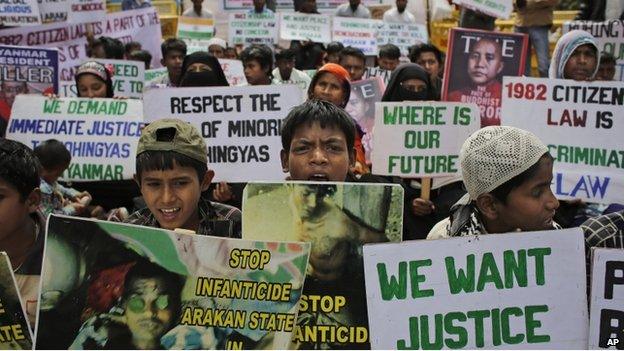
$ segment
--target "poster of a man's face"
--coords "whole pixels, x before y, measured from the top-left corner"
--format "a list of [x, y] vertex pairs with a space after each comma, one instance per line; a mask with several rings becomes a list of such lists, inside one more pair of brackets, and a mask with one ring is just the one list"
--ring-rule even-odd
[[494, 32], [453, 28], [449, 35], [449, 44], [447, 61], [445, 66], [444, 83], [442, 91], [442, 101], [475, 103], [479, 106], [482, 126], [495, 125], [500, 125], [500, 113], [503, 76], [518, 76], [522, 74], [525, 63], [528, 42], [528, 38], [525, 34]]

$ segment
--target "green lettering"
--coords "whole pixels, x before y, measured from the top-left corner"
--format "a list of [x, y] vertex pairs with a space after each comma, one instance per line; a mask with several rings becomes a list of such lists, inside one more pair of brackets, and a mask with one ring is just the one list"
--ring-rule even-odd
[[396, 124], [396, 120], [397, 108], [399, 107], [395, 106], [392, 110], [392, 112], [391, 113], [387, 105], [383, 107], [384, 119], [384, 123], [385, 125], [392, 124]]
[[418, 317], [409, 317], [409, 327], [410, 339], [413, 345], [408, 346], [405, 340], [401, 339], [397, 340], [397, 350], [416, 350], [420, 349], [419, 336], [419, 332]]
[[378, 263], [377, 268], [382, 298], [384, 300], [391, 300], [395, 297], [399, 300], [405, 299], [407, 295], [407, 262], [399, 262], [399, 275], [398, 284], [395, 276], [391, 276], [389, 282], [386, 267], [384, 263]]
[[527, 251], [529, 257], [535, 257], [535, 268], [536, 284], [541, 286], [545, 284], [545, 277], [544, 256], [551, 255], [551, 248], [534, 248]]
[[465, 314], [460, 312], [450, 312], [445, 315], [444, 320], [444, 328], [446, 333], [450, 335], [456, 335], [458, 336], [457, 340], [450, 338], [445, 338], [445, 344], [448, 348], [455, 349], [460, 349], [466, 347], [468, 340], [468, 336], [467, 332], [465, 328], [460, 326], [455, 326], [453, 323], [454, 319], [464, 323], [467, 319]]
[[519, 287], [525, 287], [528, 285], [527, 272], [527, 267], [526, 250], [518, 250], [518, 259], [516, 260], [515, 254], [513, 250], [506, 250], [503, 254], [504, 258], [505, 278], [505, 288], [509, 289], [514, 287], [514, 276]]
[[550, 335], [535, 335], [535, 329], [541, 327], [541, 321], [535, 319], [534, 316], [535, 313], [539, 313], [548, 312], [548, 305], [538, 305], [534, 306], [525, 306], [525, 321], [527, 337], [527, 343], [544, 343], [550, 341]]
[[443, 314], [436, 314], [434, 317], [434, 327], [435, 338], [432, 343], [429, 338], [430, 336], [429, 319], [427, 315], [420, 315], [420, 322], [421, 326], [420, 331], [420, 337], [422, 349], [426, 350], [441, 349], [443, 345]]
[[484, 347], [484, 318], [489, 317], [491, 312], [487, 310], [478, 310], [476, 311], [469, 311], [467, 314], [468, 318], [474, 319], [475, 325], [475, 341], [476, 347], [480, 348]]
[[511, 335], [510, 320], [510, 314], [518, 317], [523, 315], [522, 309], [518, 307], [509, 307], [502, 310], [501, 316], [502, 332], [502, 337], [503, 341], [507, 344], [516, 344], [521, 343], [524, 339], [524, 335], [520, 333], [513, 336]]
[[434, 291], [431, 289], [419, 290], [419, 283], [423, 283], [426, 279], [425, 276], [418, 273], [418, 268], [422, 266], [431, 266], [432, 262], [432, 259], [423, 260], [411, 261], [409, 262], [412, 297], [415, 298], [434, 296]]
[[494, 283], [497, 289], [503, 289], [504, 287], [501, 276], [492, 253], [486, 253], [483, 255], [477, 286], [477, 291], [483, 291], [486, 283]]
[[472, 254], [467, 256], [466, 272], [465, 270], [459, 268], [456, 273], [454, 258], [449, 256], [445, 258], [445, 262], [449, 286], [451, 294], [459, 294], [462, 290], [467, 293], [473, 292], [475, 288], [475, 256]]

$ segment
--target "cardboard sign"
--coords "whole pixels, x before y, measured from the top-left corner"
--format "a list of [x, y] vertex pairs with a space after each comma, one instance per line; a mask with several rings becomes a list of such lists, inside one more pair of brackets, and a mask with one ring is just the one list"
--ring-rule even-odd
[[297, 323], [290, 349], [369, 349], [370, 345], [364, 284], [364, 276], [361, 248], [364, 243], [401, 240], [403, 205], [403, 190], [399, 185], [375, 184], [290, 182], [286, 183], [251, 183], [246, 186], [243, 198], [243, 238], [257, 240], [290, 240], [311, 242], [312, 246]]
[[454, 3], [460, 6], [464, 7], [498, 18], [507, 19], [510, 17], [513, 10], [513, 0], [453, 0], [453, 4]]
[[9, 119], [11, 109], [17, 95], [32, 93], [38, 94], [47, 93], [53, 93], [58, 91], [58, 50], [0, 45], [0, 118]]
[[383, 22], [379, 20], [344, 17], [333, 17], [332, 40], [335, 41], [341, 42], [345, 47], [350, 46], [360, 49], [366, 55], [372, 56], [377, 55], [377, 29], [382, 26]]
[[624, 43], [624, 22], [620, 20], [612, 20], [605, 22], [579, 21], [566, 22], [562, 26], [562, 35], [572, 30], [583, 30], [592, 34], [597, 42], [599, 51], [608, 53], [612, 55], [616, 58], [616, 71], [613, 79], [620, 81], [624, 80], [624, 56], [622, 50]]
[[280, 133], [282, 122], [292, 107], [299, 105], [302, 101], [302, 91], [292, 85], [267, 85], [261, 86], [182, 88], [149, 89], [144, 95], [144, 116], [147, 123], [164, 118], [177, 118], [193, 124], [205, 139], [208, 150], [208, 163], [215, 172], [214, 181], [245, 182], [256, 180], [273, 181], [284, 179], [279, 154], [282, 147]]
[[38, 0], [40, 13], [42, 24], [54, 23], [57, 22], [63, 22], [67, 21], [69, 9], [69, 0]]
[[480, 122], [478, 107], [474, 104], [435, 102], [403, 102], [395, 103], [384, 102], [375, 104], [375, 117], [372, 161], [374, 174], [399, 176], [405, 178], [430, 177], [436, 177], [460, 173], [459, 152], [464, 141], [474, 132], [480, 128]]
[[533, 132], [543, 142], [548, 145], [550, 153], [555, 159], [553, 174], [553, 191], [558, 198], [581, 198], [588, 202], [607, 203], [622, 203], [624, 199], [624, 132], [624, 82], [581, 82], [540, 78], [524, 78], [504, 77], [503, 96], [502, 124], [514, 126]]
[[409, 48], [414, 45], [420, 43], [428, 43], [428, 35], [427, 26], [423, 24], [401, 23], [382, 22], [382, 24], [379, 28], [377, 34], [377, 45], [379, 46], [389, 44], [395, 44], [401, 51], [402, 55], [407, 56], [409, 53]]
[[378, 67], [367, 67], [364, 73], [363, 79], [367, 79], [375, 77], [380, 77], [386, 87], [388, 83], [392, 72], [393, 71], [387, 70], [385, 70]]
[[624, 341], [624, 250], [616, 249], [592, 248], [592, 264], [590, 310], [589, 349], [621, 349]]
[[[524, 34], [506, 33], [452, 28], [449, 33], [449, 45], [446, 61], [442, 92], [442, 101], [475, 103], [480, 107], [481, 123], [483, 127], [491, 125], [500, 125], [501, 108], [502, 76], [521, 76], [524, 72], [528, 40], [528, 36]], [[493, 55], [494, 59], [489, 60], [485, 58]]]
[[375, 103], [380, 102], [382, 98], [385, 89], [385, 85], [380, 77], [376, 77], [353, 82], [351, 84], [351, 91], [349, 101], [345, 109], [349, 114], [358, 124], [365, 133], [361, 141], [364, 147], [367, 159], [367, 163], [371, 163], [371, 155], [373, 147], [373, 133], [375, 117]]
[[[87, 58], [86, 51], [86, 24], [55, 23], [34, 27], [5, 29], [0, 31], [0, 44], [28, 46], [37, 46], [59, 48], [59, 80], [69, 81], [74, 80], [74, 74], [77, 67]], [[98, 37], [107, 36], [119, 39], [124, 43], [132, 41], [141, 41], [144, 50], [148, 51], [153, 55], [151, 67], [157, 68], [161, 66], [161, 52], [160, 45], [162, 40], [160, 22], [158, 15], [154, 7], [136, 9], [108, 14], [104, 20], [92, 23], [94, 35]]]
[[106, 16], [106, 0], [69, 0], [69, 4], [68, 21], [74, 23], [79, 23], [96, 22], [104, 20]]
[[[142, 349], [286, 349], [293, 331], [310, 247], [308, 243], [254, 241], [178, 233], [155, 228], [53, 215], [49, 219], [42, 272], [42, 284], [36, 341], [38, 349]], [[146, 315], [147, 309], [154, 314]]]
[[515, 348], [530, 349], [587, 349], [588, 324], [583, 234], [579, 228], [565, 230], [458, 237], [449, 239], [412, 241], [396, 244], [364, 245], [364, 265], [366, 276], [366, 288], [372, 349], [476, 349]]
[[42, 96], [19, 95], [16, 99], [6, 134], [7, 138], [19, 141], [32, 148], [49, 139], [56, 139], [62, 142], [71, 153], [72, 159], [68, 169], [63, 174], [62, 179], [68, 181], [83, 181], [132, 179], [135, 172], [136, 147], [144, 125], [142, 117], [142, 102], [137, 100], [94, 99], [84, 98], [63, 98], [53, 99]]
[[149, 82], [159, 78], [168, 74], [168, 71], [166, 67], [160, 67], [162, 68], [157, 68], [153, 69], [145, 70], [145, 82]]
[[280, 12], [280, 39], [285, 40], [293, 40], [310, 41], [322, 43], [327, 43], [332, 42], [330, 22], [331, 17], [318, 14], [288, 13], [284, 12]]
[[[253, 8], [253, 0], [219, 0], [219, 9], [223, 11], [247, 11]], [[316, 0], [317, 9], [322, 11], [335, 10], [340, 5], [344, 3], [342, 0]], [[275, 0], [276, 10], [283, 10], [288, 11], [297, 10], [293, 0]], [[381, 0], [363, 0], [362, 4], [366, 6], [371, 5], [378, 5], [382, 3]]]
[[[116, 96], [120, 96], [134, 98], [142, 98], [143, 85], [145, 80], [145, 66], [144, 62], [123, 60], [101, 59], [95, 59], [99, 62], [108, 66], [112, 67], [113, 73], [112, 81], [113, 83], [113, 90]], [[77, 89], [75, 80], [70, 81], [60, 81], [59, 97], [77, 97]]]
[[177, 37], [181, 39], [208, 40], [214, 36], [214, 18], [199, 18], [180, 16], [178, 19], [178, 24]]
[[7, 350], [33, 350], [33, 340], [26, 316], [25, 310], [19, 292], [11, 263], [6, 252], [0, 252], [0, 329], [2, 333], [0, 337], [0, 348]]
[[22, 0], [20, 1], [8, 1], [0, 3], [0, 25], [7, 26], [35, 26], [41, 24], [39, 8], [37, 0]]
[[222, 69], [230, 86], [237, 86], [242, 85], [248, 83], [244, 74], [244, 69], [241, 61], [232, 59], [218, 59]]
[[265, 44], [271, 46], [278, 42], [278, 27], [277, 23], [278, 17], [272, 13], [261, 14], [251, 13], [229, 13], [228, 43], [233, 46], [238, 45], [248, 46], [254, 44]]

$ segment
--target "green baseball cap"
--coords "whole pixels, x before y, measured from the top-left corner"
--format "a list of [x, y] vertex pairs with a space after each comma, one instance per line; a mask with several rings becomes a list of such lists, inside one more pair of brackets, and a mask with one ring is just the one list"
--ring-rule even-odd
[[207, 149], [204, 140], [198, 131], [193, 125], [178, 119], [162, 119], [151, 123], [144, 128], [138, 143], [137, 154], [138, 155], [146, 151], [172, 151], [184, 155], [201, 162], [207, 165]]

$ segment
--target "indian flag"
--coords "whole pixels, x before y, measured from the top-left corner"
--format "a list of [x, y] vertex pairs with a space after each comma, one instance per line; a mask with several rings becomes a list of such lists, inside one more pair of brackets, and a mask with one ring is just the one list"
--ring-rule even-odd
[[213, 37], [214, 33], [214, 19], [186, 17], [182, 16], [178, 18], [178, 29], [177, 34], [178, 38], [183, 39], [192, 39], [196, 40], [209, 39]]

